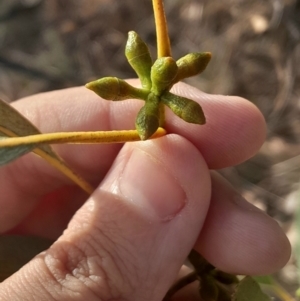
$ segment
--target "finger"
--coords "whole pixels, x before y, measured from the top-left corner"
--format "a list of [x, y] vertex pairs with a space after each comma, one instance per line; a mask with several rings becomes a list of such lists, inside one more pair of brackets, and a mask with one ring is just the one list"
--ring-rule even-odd
[[[6, 234], [21, 235], [40, 237], [43, 237], [55, 241], [62, 233], [75, 213], [82, 205], [84, 201], [87, 198], [86, 193], [79, 188], [77, 189], [72, 186], [66, 186], [47, 194], [39, 200], [35, 207], [24, 217], [24, 212], [16, 218], [16, 213], [14, 216], [14, 220], [5, 220], [2, 224], [2, 228], [6, 227], [10, 231], [6, 231]], [[23, 221], [19, 222], [20, 218]]]
[[[204, 153], [205, 159], [211, 167], [224, 166], [238, 162], [249, 157], [260, 144], [264, 134], [262, 117], [254, 106], [243, 100], [232, 98], [227, 98], [225, 103], [221, 96], [209, 96], [189, 86], [181, 84], [181, 93], [187, 93], [191, 98], [199, 99], [207, 112], [208, 123], [204, 126], [186, 124], [175, 116], [171, 115], [167, 122], [170, 126], [170, 131], [177, 131], [184, 135]], [[102, 100], [91, 92], [83, 88], [70, 89], [37, 95], [27, 98], [15, 103], [15, 106], [43, 132], [52, 132], [59, 131], [127, 129], [134, 128], [134, 121], [137, 110], [142, 105], [141, 101], [133, 100], [121, 102], [110, 102]], [[5, 208], [0, 214], [1, 220], [0, 231], [5, 231], [13, 227], [32, 211], [41, 197], [59, 188], [63, 185], [70, 184], [69, 180], [45, 162], [29, 154], [0, 170], [0, 190], [6, 197], [0, 200], [1, 208]], [[112, 145], [71, 145], [55, 147], [65, 160], [86, 179], [97, 185], [103, 178], [122, 145], [114, 144]], [[236, 114], [232, 114], [232, 107], [235, 108]], [[236, 103], [231, 106], [227, 103]], [[242, 113], [238, 114], [239, 109]]]
[[233, 96], [212, 95], [201, 92], [195, 88], [185, 84], [175, 86], [174, 92], [183, 96], [194, 100], [201, 104], [206, 117], [206, 123], [204, 126], [192, 125], [185, 125], [183, 121], [173, 117], [167, 124], [167, 128], [170, 132], [174, 132], [185, 137], [193, 143], [200, 150], [210, 169], [219, 169], [240, 163], [250, 158], [259, 150], [265, 139], [266, 131], [266, 127], [264, 118], [260, 111], [250, 102], [242, 98]]
[[[173, 285], [169, 290], [166, 297], [170, 297], [170, 300], [175, 301], [203, 301], [203, 300], [200, 296], [199, 290], [200, 286], [199, 278], [198, 277], [194, 277], [189, 278], [192, 274], [194, 274], [194, 270], [184, 265], [181, 268], [176, 280]], [[182, 288], [182, 286], [178, 286], [178, 281], [182, 282], [184, 278], [185, 280], [185, 284]], [[186, 280], [186, 276], [187, 277], [190, 279]], [[173, 288], [174, 284], [176, 288], [176, 289]]]
[[[178, 135], [170, 135], [154, 141], [127, 144], [121, 151], [104, 181], [71, 221], [68, 228], [57, 242], [48, 250], [34, 259], [17, 273], [0, 284], [0, 300], [7, 300], [46, 300], [144, 300], [146, 295], [149, 301], [161, 300], [174, 280], [184, 260], [195, 242], [205, 218], [210, 197], [210, 176], [204, 160], [196, 148], [188, 141]], [[196, 181], [200, 185], [193, 185]]]
[[[42, 220], [44, 225], [46, 221], [42, 219], [41, 210], [35, 206], [40, 202], [42, 208], [47, 203], [53, 208], [58, 198], [49, 198], [48, 194], [52, 195], [63, 186], [72, 184], [66, 177], [44, 161], [32, 154], [28, 154], [6, 166], [0, 168], [0, 190], [4, 197], [0, 199], [1, 210], [0, 215], [1, 221], [0, 232], [5, 232], [13, 228], [27, 217], [23, 229], [26, 233], [39, 232], [45, 229], [45, 227], [38, 227], [34, 231], [32, 226]], [[105, 130], [109, 123], [107, 118], [108, 112], [103, 106], [107, 101], [100, 102], [96, 96], [93, 101], [89, 103], [89, 97], [94, 93], [83, 93], [87, 98], [81, 97], [79, 91], [86, 92], [84, 88], [77, 88], [59, 92], [47, 93], [36, 95], [14, 103], [19, 110], [44, 132], [60, 131], [93, 130], [100, 129]], [[87, 180], [94, 183], [96, 187], [106, 174], [122, 145], [118, 144], [108, 145], [66, 145], [62, 147], [53, 146], [64, 158], [73, 169], [79, 173]], [[83, 203], [87, 196], [74, 187], [68, 187], [65, 194], [59, 197], [66, 206], [59, 211], [60, 215], [64, 214], [63, 221], [56, 216], [61, 222], [55, 224], [67, 225], [67, 215], [63, 213], [70, 207], [75, 208], [72, 203], [75, 199], [66, 196], [79, 194], [76, 204]], [[46, 233], [50, 231], [49, 236], [53, 237], [58, 232], [48, 228]], [[35, 214], [35, 209], [38, 215], [32, 219], [31, 213]], [[48, 210], [42, 214], [49, 214]], [[15, 231], [20, 233], [20, 228]]]
[[[253, 104], [239, 97], [206, 94], [191, 86], [181, 83], [174, 86], [173, 92], [192, 99], [200, 103], [204, 110], [207, 122], [203, 126], [187, 124], [168, 110], [166, 126], [169, 131], [179, 134], [187, 138], [200, 149], [210, 169], [218, 169], [240, 163], [254, 155], [262, 144], [265, 138], [266, 127], [263, 116]], [[130, 100], [115, 102], [103, 100], [87, 89], [81, 87], [37, 95], [24, 99], [16, 104], [17, 108], [44, 132], [86, 130], [104, 130], [133, 129], [136, 115], [143, 102], [138, 100]], [[81, 160], [88, 164], [88, 167], [94, 164], [84, 149], [79, 148], [79, 154], [74, 153], [70, 156], [69, 149], [64, 151], [69, 154], [69, 161], [78, 165], [80, 155], [85, 155]], [[138, 80], [131, 80], [131, 84], [138, 85]]]
[[202, 301], [204, 300], [200, 297], [199, 288], [200, 285], [198, 281], [197, 281], [190, 284], [189, 284], [177, 292], [172, 299], [172, 301]]
[[249, 275], [263, 275], [270, 274], [278, 270], [284, 266], [290, 257], [291, 249], [289, 241], [277, 222], [268, 216], [263, 212], [246, 201], [232, 187], [232, 186], [219, 175], [213, 173], [212, 184], [212, 196], [210, 208], [202, 231], [199, 237], [195, 247], [208, 261], [223, 271], [236, 274]]

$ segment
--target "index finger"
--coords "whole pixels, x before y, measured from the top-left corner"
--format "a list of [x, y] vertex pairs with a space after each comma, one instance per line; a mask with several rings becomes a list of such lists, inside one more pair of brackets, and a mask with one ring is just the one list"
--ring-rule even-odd
[[199, 103], [202, 107], [206, 117], [206, 124], [202, 126], [194, 125], [185, 125], [182, 121], [172, 117], [171, 120], [167, 125], [167, 130], [182, 135], [193, 143], [199, 149], [206, 161], [210, 169], [219, 169], [238, 164], [252, 157], [258, 150], [264, 142], [266, 133], [266, 126], [264, 118], [262, 114], [255, 105], [245, 99], [235, 96], [213, 95], [202, 92], [195, 88], [182, 83], [183, 84], [175, 86], [174, 92], [183, 96], [194, 100]]
[[[266, 128], [264, 118], [258, 109], [250, 102], [242, 98], [234, 96], [212, 95], [202, 92], [197, 89], [181, 82], [173, 88], [173, 93], [192, 99], [201, 104], [207, 120], [205, 125], [198, 125], [188, 124], [176, 116], [167, 108], [167, 116], [166, 127], [169, 132], [179, 134], [191, 141], [200, 150], [210, 169], [218, 169], [241, 163], [255, 154], [265, 140]], [[144, 102], [138, 100], [130, 100], [115, 102], [103, 100], [92, 92], [81, 87], [40, 94], [23, 99], [15, 103], [15, 106], [43, 132], [98, 130], [110, 130], [133, 129], [137, 112]], [[131, 80], [132, 85], [137, 85], [139, 81]]]
[[[207, 124], [203, 126], [187, 124], [176, 116], [167, 111], [167, 130], [184, 136], [194, 144], [202, 154], [210, 168], [222, 168], [230, 165], [237, 164], [253, 155], [260, 146], [264, 138], [265, 132], [263, 117], [253, 105], [245, 100], [235, 97], [216, 95], [209, 95], [187, 85], [181, 84], [175, 86], [175, 92], [184, 96], [198, 101], [203, 107], [207, 120]], [[140, 100], [129, 100], [117, 102], [106, 101], [83, 87], [74, 88], [35, 95], [18, 101], [13, 104], [17, 109], [43, 132], [76, 131], [108, 130], [133, 129], [137, 112], [143, 104]], [[0, 207], [6, 209], [1, 213], [7, 217], [16, 212], [22, 212], [22, 216], [31, 211], [40, 197], [62, 186], [70, 184], [69, 180], [42, 160], [36, 158], [30, 154], [0, 169], [0, 192], [7, 197], [0, 199]], [[87, 180], [97, 185], [103, 178], [114, 160], [122, 145], [117, 144], [109, 145], [67, 145], [55, 146], [56, 150], [69, 164], [73, 168]], [[135, 79], [130, 83], [137, 84]]]

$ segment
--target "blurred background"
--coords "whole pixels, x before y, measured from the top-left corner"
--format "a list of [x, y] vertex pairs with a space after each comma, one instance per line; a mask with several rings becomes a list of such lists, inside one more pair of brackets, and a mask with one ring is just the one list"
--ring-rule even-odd
[[[174, 58], [178, 58], [189, 52], [208, 51], [213, 52], [213, 58], [206, 71], [202, 75], [189, 79], [189, 83], [208, 93], [238, 95], [248, 99], [258, 106], [265, 116], [268, 126], [267, 140], [258, 154], [250, 160], [240, 165], [219, 171], [224, 175], [244, 194], [247, 199], [265, 211], [280, 223], [288, 235], [294, 247], [294, 255], [289, 264], [276, 276], [287, 289], [292, 292], [298, 287], [297, 248], [299, 239], [300, 217], [298, 210], [300, 198], [300, 10], [300, 0], [165, 0], [166, 11], [169, 23], [169, 29]], [[155, 32], [151, 0], [12, 0], [8, 1], [0, 0], [0, 98], [9, 101], [40, 92], [80, 85], [94, 79], [109, 75], [124, 78], [135, 77], [124, 56], [124, 48], [129, 30], [136, 30], [149, 46], [154, 58], [156, 54]]]

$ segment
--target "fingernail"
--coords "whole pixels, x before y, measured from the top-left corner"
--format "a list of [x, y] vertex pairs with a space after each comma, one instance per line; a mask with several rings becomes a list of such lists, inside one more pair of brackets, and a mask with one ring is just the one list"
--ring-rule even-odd
[[128, 199], [150, 214], [156, 214], [161, 219], [166, 221], [171, 219], [179, 213], [185, 205], [187, 197], [184, 191], [180, 184], [164, 164], [152, 155], [140, 149], [136, 148], [132, 152], [131, 156], [124, 169], [119, 184], [120, 192]]

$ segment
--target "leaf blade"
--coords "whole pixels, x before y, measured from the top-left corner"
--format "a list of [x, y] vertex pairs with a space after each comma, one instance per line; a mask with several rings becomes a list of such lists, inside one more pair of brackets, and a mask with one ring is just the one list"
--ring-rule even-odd
[[[94, 191], [93, 187], [76, 173], [67, 166], [63, 159], [54, 152], [50, 145], [46, 144], [36, 146], [34, 145], [17, 146], [9, 149], [7, 148], [2, 148], [0, 155], [0, 161], [6, 164], [31, 151], [32, 151], [47, 161], [53, 166], [58, 169], [90, 195]], [[14, 108], [11, 105], [0, 99], [0, 135], [2, 139], [10, 139], [4, 137], [14, 137], [40, 134], [40, 131], [28, 120]]]
[[267, 296], [267, 295], [263, 293], [259, 285], [252, 277], [248, 276], [244, 277], [237, 286], [236, 290], [233, 296], [232, 301], [254, 301], [252, 300], [259, 301], [271, 301], [271, 298]]

